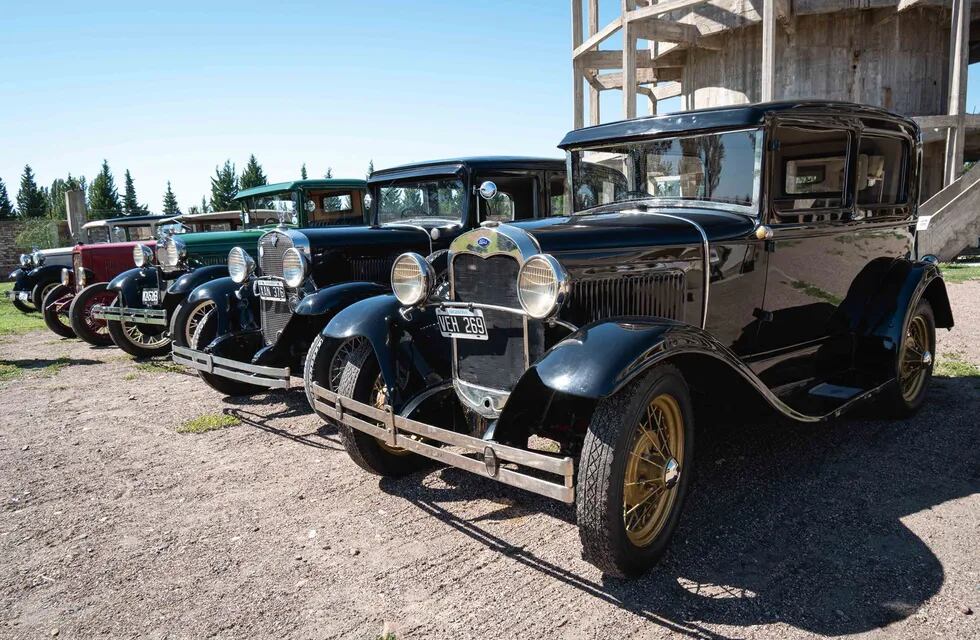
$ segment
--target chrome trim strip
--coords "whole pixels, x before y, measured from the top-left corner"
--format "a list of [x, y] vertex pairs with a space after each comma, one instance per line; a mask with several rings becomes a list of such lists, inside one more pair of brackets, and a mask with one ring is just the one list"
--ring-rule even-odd
[[127, 321], [139, 324], [167, 326], [168, 323], [166, 310], [158, 309], [123, 308], [101, 305], [94, 305], [92, 311], [92, 316], [98, 319], [113, 321]]
[[[390, 406], [380, 409], [331, 392], [316, 383], [311, 386], [315, 409], [335, 421], [368, 434], [387, 443], [439, 461], [487, 478], [568, 503], [574, 503], [574, 460], [567, 456], [561, 457], [518, 448], [448, 430], [394, 414]], [[559, 477], [555, 480], [549, 480], [512, 467], [512, 464]], [[501, 461], [492, 474], [483, 458], [470, 457], [475, 455]], [[464, 449], [467, 455], [436, 446], [425, 441], [431, 441]]]
[[240, 362], [184, 347], [173, 345], [172, 350], [172, 360], [176, 363], [184, 366], [241, 382], [269, 388], [277, 388], [286, 389], [290, 388], [290, 372], [288, 367], [279, 368], [256, 365]]

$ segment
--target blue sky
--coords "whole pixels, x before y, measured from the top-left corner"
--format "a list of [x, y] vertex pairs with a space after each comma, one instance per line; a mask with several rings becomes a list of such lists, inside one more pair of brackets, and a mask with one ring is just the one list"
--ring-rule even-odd
[[[94, 176], [106, 157], [121, 188], [123, 170], [131, 169], [140, 199], [157, 211], [169, 179], [184, 210], [209, 192], [209, 175], [228, 157], [241, 169], [253, 152], [272, 181], [296, 178], [304, 161], [313, 177], [332, 167], [335, 176], [363, 176], [371, 158], [377, 167], [454, 155], [493, 153], [559, 156], [555, 146], [571, 124], [570, 31], [568, 0], [425, 1], [217, 2], [205, 0], [148, 4], [130, 1], [123, 3], [16, 2], [6, 5], [0, 51], [0, 173], [13, 199], [24, 164], [31, 163], [42, 185], [67, 174]], [[604, 94], [603, 109], [610, 119], [621, 113], [619, 93]], [[972, 91], [967, 106], [972, 109], [978, 100]]]

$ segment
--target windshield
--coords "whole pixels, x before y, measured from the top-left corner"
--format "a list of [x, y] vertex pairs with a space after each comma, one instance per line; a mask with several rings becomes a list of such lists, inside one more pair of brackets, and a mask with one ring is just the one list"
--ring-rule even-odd
[[762, 135], [758, 129], [724, 133], [666, 138], [603, 146], [599, 148], [572, 151], [572, 186], [575, 212], [601, 205], [651, 198], [705, 201], [749, 207], [758, 203], [761, 171]]
[[250, 227], [277, 224], [281, 221], [285, 223], [299, 224], [295, 197], [293, 193], [288, 192], [277, 194], [267, 195], [248, 198], [245, 202], [245, 215], [242, 219], [246, 226]]
[[461, 221], [465, 202], [463, 181], [458, 178], [445, 178], [420, 181], [409, 181], [372, 186], [372, 195], [378, 207], [378, 224], [434, 219], [455, 222]]

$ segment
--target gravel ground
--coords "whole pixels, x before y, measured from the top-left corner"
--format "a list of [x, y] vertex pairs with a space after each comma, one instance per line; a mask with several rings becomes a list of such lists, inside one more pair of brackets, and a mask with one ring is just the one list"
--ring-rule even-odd
[[[287, 637], [375, 639], [383, 629], [403, 638], [657, 638], [680, 635], [702, 638], [785, 638], [854, 634], [894, 638], [980, 638], [980, 606], [980, 377], [938, 378], [923, 411], [911, 421], [889, 422], [856, 417], [817, 427], [755, 422], [711, 425], [701, 437], [692, 496], [671, 550], [662, 565], [639, 582], [608, 580], [580, 559], [573, 509], [449, 469], [390, 482], [365, 475], [349, 461], [333, 431], [310, 413], [301, 395], [276, 394], [226, 402], [189, 374], [133, 362], [116, 350], [92, 348], [36, 331], [0, 341], [0, 364], [16, 367], [20, 379], [1, 381], [0, 446], [0, 637]], [[959, 327], [940, 336], [939, 351], [980, 366], [980, 282], [949, 286]], [[202, 434], [180, 434], [176, 428], [202, 414], [235, 415], [242, 424]]]

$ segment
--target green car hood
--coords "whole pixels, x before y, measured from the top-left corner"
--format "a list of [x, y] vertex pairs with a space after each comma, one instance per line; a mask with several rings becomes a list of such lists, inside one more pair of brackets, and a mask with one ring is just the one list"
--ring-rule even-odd
[[257, 239], [267, 231], [263, 229], [249, 229], [247, 230], [202, 232], [181, 234], [175, 237], [185, 244], [188, 262], [193, 265], [203, 265], [222, 264], [226, 262], [229, 251], [239, 245], [253, 256], [257, 254]]

